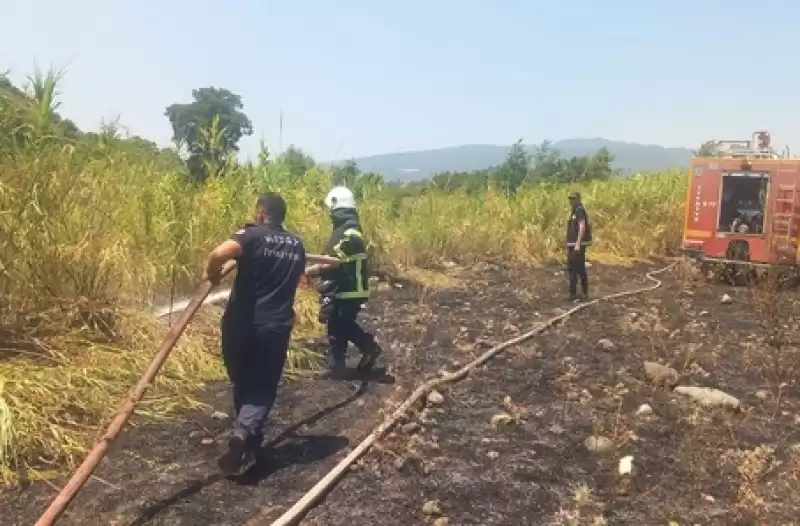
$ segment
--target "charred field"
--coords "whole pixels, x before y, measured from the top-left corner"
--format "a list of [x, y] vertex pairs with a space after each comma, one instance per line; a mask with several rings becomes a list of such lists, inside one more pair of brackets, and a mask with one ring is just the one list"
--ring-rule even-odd
[[[304, 519], [303, 524], [597, 525], [688, 524], [792, 524], [799, 511], [796, 486], [800, 468], [800, 398], [795, 381], [800, 365], [799, 338], [792, 292], [772, 292], [763, 287], [739, 288], [702, 282], [684, 266], [660, 275], [663, 287], [648, 293], [591, 305], [547, 332], [500, 354], [462, 381], [439, 390], [378, 442]], [[224, 443], [229, 399], [226, 385], [214, 384], [201, 396], [215, 411], [195, 411], [155, 423], [132, 422], [59, 524], [108, 525], [205, 525], [270, 524], [317, 482], [424, 379], [462, 366], [486, 350], [568, 309], [561, 268], [521, 269], [487, 265], [442, 270], [452, 279], [431, 288], [404, 282], [378, 292], [362, 318], [380, 337], [390, 378], [367, 383], [302, 379], [285, 382], [270, 420], [264, 467], [240, 477], [224, 478], [216, 474], [214, 460]], [[0, 494], [3, 524], [32, 524], [56, 492], [54, 485], [39, 482]], [[590, 269], [594, 298], [647, 285], [645, 273], [664, 264], [623, 267], [595, 264]], [[686, 386], [715, 388], [730, 396], [704, 405], [681, 390]], [[619, 474], [620, 459], [631, 455], [633, 472]]]

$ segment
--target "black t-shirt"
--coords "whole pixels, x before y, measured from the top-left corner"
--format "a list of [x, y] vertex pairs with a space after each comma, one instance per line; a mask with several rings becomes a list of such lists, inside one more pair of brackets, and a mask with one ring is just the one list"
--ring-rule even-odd
[[572, 210], [567, 226], [566, 240], [567, 244], [574, 244], [577, 240], [579, 229], [579, 222], [584, 220], [585, 224], [584, 234], [580, 243], [585, 246], [591, 244], [592, 240], [591, 225], [585, 209], [582, 205], [576, 205]]
[[294, 320], [293, 304], [300, 279], [305, 270], [306, 260], [305, 248], [301, 239], [280, 226], [265, 224], [249, 225], [235, 233], [231, 238], [241, 245], [243, 253], [237, 260], [237, 274], [225, 314], [241, 323], [266, 324], [287, 327], [292, 327]]

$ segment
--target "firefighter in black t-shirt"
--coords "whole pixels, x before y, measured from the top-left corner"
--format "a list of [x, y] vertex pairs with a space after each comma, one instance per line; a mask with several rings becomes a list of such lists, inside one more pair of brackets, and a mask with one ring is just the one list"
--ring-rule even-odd
[[588, 277], [586, 267], [586, 248], [592, 244], [592, 235], [591, 224], [578, 192], [573, 192], [568, 195], [571, 208], [570, 217], [567, 224], [566, 240], [567, 250], [567, 268], [569, 279], [569, 300], [574, 301], [579, 299], [577, 295], [577, 284], [580, 280], [582, 292], [584, 299], [588, 299]]
[[254, 459], [263, 439], [263, 427], [274, 402], [287, 355], [290, 336], [294, 322], [293, 304], [300, 279], [305, 270], [306, 256], [304, 245], [299, 237], [285, 230], [282, 225], [286, 214], [286, 203], [278, 193], [268, 193], [258, 198], [255, 223], [247, 225], [210, 253], [205, 276], [214, 284], [218, 283], [223, 264], [230, 259], [237, 260], [237, 273], [230, 297], [222, 319], [221, 347], [224, 364], [232, 386], [235, 420], [227, 451], [218, 460], [220, 470], [232, 474]]

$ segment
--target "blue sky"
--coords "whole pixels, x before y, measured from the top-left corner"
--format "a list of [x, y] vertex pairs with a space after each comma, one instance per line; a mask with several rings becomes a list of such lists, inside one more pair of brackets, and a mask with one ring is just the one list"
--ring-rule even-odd
[[[774, 142], [800, 148], [800, 78], [796, 62], [799, 52], [800, 2], [723, 0], [576, 1], [498, 0], [371, 0], [159, 0], [0, 0], [4, 26], [0, 36], [0, 70], [11, 69], [13, 79], [22, 80], [34, 67], [66, 66], [61, 112], [85, 129], [96, 129], [102, 119], [118, 116], [131, 132], [167, 145], [171, 131], [163, 109], [173, 102], [190, 102], [192, 89], [210, 85], [227, 88], [241, 95], [256, 132], [241, 144], [245, 152], [254, 153], [262, 136], [274, 151], [278, 147], [279, 111], [284, 111], [283, 147], [294, 142], [320, 160], [336, 160], [362, 155], [480, 143], [509, 144], [521, 137], [527, 142], [577, 137], [596, 137], [673, 146], [692, 146], [711, 138], [747, 138], [755, 129], [771, 129]], [[754, 7], [766, 14], [754, 17]]]

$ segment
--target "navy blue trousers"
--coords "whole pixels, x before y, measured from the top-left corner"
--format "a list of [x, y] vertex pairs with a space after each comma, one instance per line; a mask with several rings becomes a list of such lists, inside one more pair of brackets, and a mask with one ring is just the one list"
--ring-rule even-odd
[[586, 265], [586, 247], [582, 246], [578, 248], [569, 247], [567, 257], [567, 269], [569, 281], [569, 292], [570, 296], [576, 296], [578, 282], [580, 282], [582, 293], [588, 296], [588, 277]]
[[346, 358], [348, 343], [352, 342], [361, 352], [371, 351], [375, 345], [375, 341], [373, 335], [364, 330], [356, 321], [364, 302], [363, 300], [345, 300], [337, 299], [322, 305], [320, 313], [320, 321], [326, 324], [329, 348], [328, 363], [329, 367], [344, 366]]
[[291, 329], [284, 326], [242, 324], [234, 321], [223, 320], [221, 337], [223, 361], [232, 387], [235, 416], [233, 432], [247, 440], [251, 447], [259, 447], [263, 439], [263, 427], [275, 401], [288, 351]]

